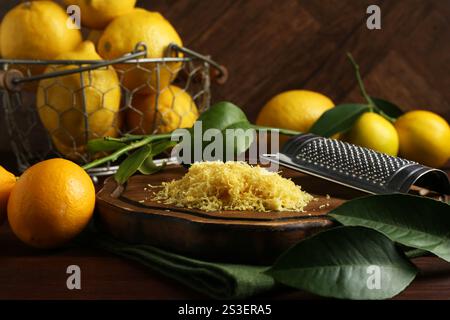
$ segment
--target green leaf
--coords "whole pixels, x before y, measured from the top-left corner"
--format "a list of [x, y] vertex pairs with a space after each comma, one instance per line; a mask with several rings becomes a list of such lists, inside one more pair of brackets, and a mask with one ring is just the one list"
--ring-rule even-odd
[[163, 152], [169, 148], [174, 147], [177, 143], [176, 141], [164, 140], [162, 141], [156, 142], [152, 144], [152, 153], [151, 151], [152, 157], [153, 157]]
[[410, 195], [400, 194], [390, 194], [386, 195], [376, 195], [364, 197], [349, 201], [330, 212], [329, 215], [333, 217], [342, 224], [354, 226], [362, 226], [374, 229], [384, 234], [394, 241], [410, 247], [413, 247], [431, 252], [445, 260], [450, 262], [450, 205], [433, 199]]
[[145, 145], [137, 150], [126, 158], [121, 164], [119, 168], [114, 177], [117, 183], [121, 185], [127, 181], [141, 166], [142, 164], [147, 158], [151, 153], [152, 149], [149, 145]]
[[371, 98], [372, 100], [375, 104], [378, 109], [382, 112], [388, 116], [392, 118], [397, 118], [403, 114], [403, 111], [395, 104], [383, 99], [372, 97]]
[[244, 112], [238, 107], [232, 103], [228, 102], [219, 102], [210, 107], [211, 108], [200, 115], [197, 121], [201, 121], [203, 126], [203, 131], [204, 131], [210, 128], [215, 128], [222, 131], [231, 126], [237, 123], [248, 122], [248, 120]]
[[[234, 146], [234, 154], [238, 155], [246, 151], [250, 146], [253, 142], [254, 138], [254, 135], [238, 134], [229, 135], [225, 134], [225, 140], [224, 138], [225, 148], [229, 146], [232, 139], [234, 140], [232, 146]], [[226, 129], [241, 129], [245, 131], [253, 128], [251, 124], [247, 121], [243, 121], [241, 122], [235, 123], [227, 127]]]
[[106, 140], [103, 138], [98, 138], [100, 139], [95, 139], [88, 141], [87, 148], [90, 153], [113, 151], [117, 150], [125, 146], [126, 146], [126, 144], [121, 142]]
[[[201, 122], [203, 134], [207, 129], [216, 129], [220, 131], [218, 134], [222, 135], [224, 147], [224, 152], [229, 146], [233, 146], [233, 153], [236, 155], [246, 151], [254, 140], [254, 135], [249, 136], [239, 135], [231, 135], [227, 134], [227, 129], [234, 129], [232, 130], [240, 129], [244, 130], [253, 129], [244, 112], [237, 106], [229, 102], [219, 102], [214, 105], [208, 110], [200, 115], [197, 122]], [[195, 131], [191, 128], [192, 138], [193, 139], [192, 148], [197, 143], [201, 143], [204, 147], [211, 142], [204, 142], [202, 138], [195, 135]], [[216, 140], [216, 136], [212, 136], [212, 141]], [[231, 139], [234, 140], [232, 145]]]
[[358, 119], [361, 114], [370, 110], [370, 106], [363, 104], [342, 104], [330, 109], [324, 113], [322, 115], [313, 125], [309, 132], [326, 137], [329, 137], [337, 133], [345, 131], [351, 128], [354, 122]]
[[[285, 285], [317, 294], [322, 296], [349, 299], [384, 299], [392, 297], [404, 290], [416, 276], [417, 270], [404, 256], [386, 236], [374, 230], [361, 227], [338, 227], [320, 233], [297, 244], [282, 255], [275, 263], [268, 272], [277, 281]], [[378, 284], [377, 275], [380, 275]]]
[[167, 149], [176, 145], [177, 144], [175, 141], [163, 140], [165, 141], [156, 142], [151, 145], [151, 152], [138, 168], [138, 171], [145, 175], [149, 175], [157, 172], [161, 170], [165, 167], [166, 163], [164, 161], [161, 166], [157, 166], [154, 162], [153, 160], [154, 156], [155, 156], [163, 152]]
[[138, 169], [142, 174], [147, 175], [153, 174], [161, 170], [165, 167], [166, 163], [167, 162], [162, 162], [164, 163], [160, 166], [158, 166], [153, 162], [153, 158], [150, 154], [144, 161]]

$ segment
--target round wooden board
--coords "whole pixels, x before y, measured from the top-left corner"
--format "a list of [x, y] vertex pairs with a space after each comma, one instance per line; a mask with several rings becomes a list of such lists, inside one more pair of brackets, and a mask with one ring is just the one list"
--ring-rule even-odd
[[159, 173], [147, 176], [138, 175], [132, 177], [119, 197], [111, 196], [117, 186], [113, 178], [109, 178], [97, 195], [97, 206], [100, 226], [114, 237], [132, 243], [144, 243], [193, 257], [226, 262], [264, 264], [273, 262], [283, 251], [304, 238], [333, 225], [332, 221], [326, 216], [327, 212], [350, 197], [361, 195], [330, 183], [286, 169], [282, 171], [282, 175], [292, 178], [294, 182], [317, 198], [308, 205], [305, 212], [260, 212], [236, 211], [208, 212], [164, 205], [151, 200], [154, 189], [148, 185], [157, 186], [162, 182], [180, 178], [187, 170], [181, 166], [169, 166]]

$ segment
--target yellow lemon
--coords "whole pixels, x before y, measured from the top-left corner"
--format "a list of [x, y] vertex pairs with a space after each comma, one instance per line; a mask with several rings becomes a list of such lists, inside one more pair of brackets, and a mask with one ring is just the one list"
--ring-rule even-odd
[[98, 44], [98, 42], [103, 32], [103, 30], [92, 30], [88, 33], [86, 41], [87, 40], [93, 42], [96, 47]]
[[0, 57], [2, 57], [2, 50], [1, 35], [1, 22], [0, 24]]
[[65, 5], [76, 5], [80, 7], [81, 15], [81, 21], [84, 26], [95, 29], [101, 29], [107, 26], [108, 23], [118, 16], [131, 12], [136, 4], [136, 0], [64, 0]]
[[6, 170], [1, 166], [0, 167], [0, 225], [4, 222], [6, 215], [7, 204], [9, 196], [16, 182], [16, 177], [11, 173]]
[[68, 20], [68, 16], [64, 10], [57, 4], [51, 1], [33, 1], [19, 4], [7, 13], [2, 22], [2, 30], [1, 34], [2, 52], [4, 58], [19, 59], [54, 59], [62, 53], [73, 50], [79, 45], [82, 40], [80, 30], [68, 28], [66, 24]]
[[[116, 18], [108, 25], [99, 39], [98, 50], [101, 56], [106, 59], [114, 59], [124, 55], [133, 51], [139, 42], [145, 43], [147, 47], [147, 58], [161, 58], [166, 55], [166, 51], [170, 43], [174, 43], [182, 47], [182, 41], [173, 26], [159, 13], [147, 11], [143, 9], [136, 9], [129, 13]], [[175, 77], [181, 67], [181, 63], [177, 62], [170, 62], [160, 66], [159, 77], [158, 81], [156, 65], [152, 63], [140, 64], [139, 69], [134, 65], [126, 64], [122, 64], [116, 67], [121, 71], [122, 81], [126, 88], [142, 94], [148, 94], [166, 88]]]
[[[89, 153], [85, 144], [77, 145], [75, 141], [71, 144], [64, 143], [60, 141], [54, 135], [52, 138], [52, 142], [57, 151], [61, 154], [59, 155], [64, 157], [73, 161], [80, 162], [88, 162], [93, 160], [107, 155], [107, 152], [98, 152], [94, 154]], [[114, 122], [110, 129], [104, 133], [104, 136], [116, 136], [120, 133], [123, 126], [124, 118], [124, 112], [119, 112], [114, 120]]]
[[[120, 89], [118, 77], [113, 68], [103, 68], [84, 73], [81, 78], [79, 73], [60, 77], [40, 80], [37, 95], [37, 107], [41, 121], [51, 136], [58, 150], [64, 155], [70, 157], [66, 150], [84, 148], [88, 140], [105, 136], [115, 136], [117, 132], [118, 115], [120, 104]], [[62, 54], [56, 59], [81, 60], [99, 60], [100, 56], [96, 52], [92, 42], [85, 41], [76, 50]], [[52, 67], [47, 68], [45, 72], [51, 72], [57, 70], [65, 70], [78, 67], [70, 64], [70, 66]]]
[[400, 141], [400, 155], [408, 159], [433, 167], [441, 167], [447, 162], [450, 156], [450, 127], [446, 120], [436, 114], [429, 111], [421, 110], [417, 110], [408, 112], [398, 118], [394, 125], [398, 133]]
[[149, 134], [153, 132], [156, 125], [157, 132], [164, 133], [170, 132], [178, 128], [190, 128], [195, 122], [199, 115], [196, 105], [190, 95], [178, 87], [172, 85], [160, 94], [158, 100], [158, 109], [156, 112], [156, 95], [152, 94], [147, 96], [137, 95], [133, 98], [132, 107], [127, 112], [127, 121], [128, 129], [137, 134]]
[[399, 139], [396, 131], [393, 125], [387, 120], [378, 114], [371, 112], [365, 112], [356, 121], [350, 130], [346, 132], [342, 135], [342, 139], [353, 144], [368, 148], [393, 156], [397, 156], [399, 145]]
[[258, 125], [288, 129], [307, 133], [315, 121], [326, 111], [335, 105], [328, 97], [316, 92], [305, 90], [292, 90], [277, 95], [270, 100], [260, 111], [256, 121]]
[[62, 159], [51, 159], [39, 163], [26, 170], [18, 180], [10, 195], [7, 209], [9, 222], [12, 230], [17, 237], [28, 245], [39, 248], [54, 248], [62, 245], [76, 236], [85, 228], [93, 214], [95, 203], [95, 188], [89, 176], [81, 167], [70, 161]]
[[[73, 161], [85, 163], [93, 160], [107, 155], [107, 152], [100, 152], [93, 154], [89, 153], [86, 144], [77, 145], [75, 141], [71, 144], [64, 143], [59, 140], [53, 135], [52, 140], [53, 145], [59, 153], [59, 155], [64, 157]], [[114, 121], [113, 125], [109, 130], [105, 132], [103, 136], [110, 136], [114, 137], [118, 135], [121, 127], [121, 119], [120, 114]]]

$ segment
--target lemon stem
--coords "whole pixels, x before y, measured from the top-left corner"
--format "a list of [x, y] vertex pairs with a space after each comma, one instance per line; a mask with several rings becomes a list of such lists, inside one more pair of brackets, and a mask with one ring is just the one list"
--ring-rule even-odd
[[362, 95], [366, 100], [367, 101], [370, 108], [370, 111], [373, 112], [375, 108], [375, 104], [369, 95], [368, 95], [363, 82], [360, 72], [360, 68], [359, 66], [354, 59], [351, 53], [348, 52], [347, 55], [349, 59], [355, 70], [355, 72], [359, 87]]
[[109, 141], [119, 142], [122, 143], [127, 143], [143, 139], [144, 138], [148, 136], [142, 136], [128, 135], [124, 135], [124, 136], [120, 138], [109, 137], [104, 137], [104, 140]]
[[387, 120], [391, 122], [392, 123], [394, 123], [396, 120], [396, 118], [391, 117], [381, 110], [378, 110], [378, 113]]

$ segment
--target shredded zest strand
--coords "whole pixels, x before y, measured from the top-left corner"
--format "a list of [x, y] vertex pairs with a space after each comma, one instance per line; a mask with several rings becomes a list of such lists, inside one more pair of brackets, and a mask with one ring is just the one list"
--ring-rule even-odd
[[251, 166], [245, 162], [216, 162], [203, 162], [193, 164], [188, 171], [181, 179], [163, 183], [161, 190], [154, 195], [153, 200], [166, 204], [209, 211], [235, 210], [240, 211], [257, 211], [261, 212], [276, 211], [304, 211], [305, 206], [314, 198], [305, 192], [291, 180], [281, 177], [277, 172], [270, 172], [259, 166]]

